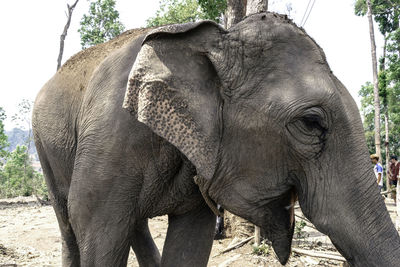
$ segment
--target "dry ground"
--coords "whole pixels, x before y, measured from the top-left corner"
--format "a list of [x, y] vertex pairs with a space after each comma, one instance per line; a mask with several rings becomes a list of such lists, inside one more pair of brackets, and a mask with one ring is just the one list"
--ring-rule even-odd
[[[0, 200], [0, 267], [9, 266], [60, 266], [61, 252], [61, 243], [59, 237], [59, 231], [54, 212], [51, 206], [40, 206], [33, 197], [20, 197], [18, 198]], [[272, 249], [269, 250], [269, 254], [265, 256], [254, 255], [252, 246], [250, 242], [241, 247], [226, 253], [220, 253], [231, 244], [241, 241], [230, 237], [221, 240], [214, 241], [213, 247], [208, 266], [219, 267], [268, 266], [275, 267], [280, 265], [275, 256]], [[294, 240], [294, 247], [300, 247], [324, 252], [335, 251], [328, 238], [311, 228], [307, 227], [305, 229], [308, 238], [299, 240]], [[293, 252], [287, 266], [341, 266], [342, 262], [306, 256], [301, 256]], [[167, 218], [165, 216], [154, 218], [150, 220], [150, 228], [155, 242], [161, 251], [162, 249], [167, 227]], [[133, 252], [130, 253], [128, 266], [138, 266]], [[394, 210], [393, 203], [388, 203], [389, 212]], [[295, 214], [302, 215], [298, 209]], [[390, 215], [395, 216], [392, 211]]]

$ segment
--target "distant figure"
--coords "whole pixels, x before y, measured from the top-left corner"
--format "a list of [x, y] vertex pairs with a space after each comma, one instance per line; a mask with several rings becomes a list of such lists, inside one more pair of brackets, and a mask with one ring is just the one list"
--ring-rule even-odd
[[382, 165], [378, 162], [379, 160], [379, 156], [375, 154], [370, 155], [371, 161], [375, 166], [374, 167], [374, 171], [376, 176], [378, 187], [379, 185], [380, 190], [382, 190], [383, 186], [383, 170]]
[[[400, 204], [398, 205], [396, 204], [397, 217], [396, 218], [396, 228], [399, 232], [400, 230]], [[396, 195], [397, 202], [400, 203], [400, 183], [397, 183], [396, 192], [397, 192]]]
[[[388, 170], [389, 176], [389, 182], [391, 187], [395, 186], [396, 188], [398, 179], [399, 173], [400, 164], [397, 160], [397, 156], [396, 155], [392, 155], [390, 158], [390, 169]], [[393, 193], [392, 191], [391, 195], [395, 203], [396, 203], [396, 193]]]
[[390, 158], [390, 163], [391, 163], [389, 172], [390, 176], [389, 174], [390, 185], [398, 186], [397, 185], [397, 181], [399, 173], [400, 164], [397, 159], [397, 157], [396, 155], [392, 155]]

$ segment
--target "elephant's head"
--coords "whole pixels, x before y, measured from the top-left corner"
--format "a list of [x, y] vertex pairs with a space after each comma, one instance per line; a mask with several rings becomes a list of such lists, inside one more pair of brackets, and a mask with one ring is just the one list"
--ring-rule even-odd
[[145, 40], [132, 69], [124, 105], [156, 133], [176, 146], [196, 167], [198, 174], [209, 182], [209, 196], [228, 210], [264, 228], [281, 262], [285, 263], [289, 256], [294, 223], [293, 212], [293, 203], [297, 195], [304, 214], [322, 232], [328, 235], [336, 246], [353, 266], [398, 266], [400, 262], [400, 239], [390, 219], [377, 187], [368, 154], [358, 109], [350, 94], [332, 73], [321, 49], [306, 33], [282, 16], [271, 13], [253, 15], [226, 31], [211, 22], [168, 26], [149, 34]]

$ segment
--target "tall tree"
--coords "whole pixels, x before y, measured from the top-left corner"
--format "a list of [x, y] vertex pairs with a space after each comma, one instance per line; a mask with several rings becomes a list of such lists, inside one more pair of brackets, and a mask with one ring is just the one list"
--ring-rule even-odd
[[60, 46], [59, 53], [57, 61], [57, 71], [61, 66], [61, 65], [64, 49], [64, 45], [65, 39], [67, 35], [68, 30], [71, 22], [72, 14], [79, 0], [76, 0], [74, 4], [70, 6], [68, 3], [67, 6], [68, 11], [67, 18], [67, 22], [64, 28], [63, 32], [60, 37]]
[[376, 49], [374, 29], [373, 27], [372, 12], [371, 0], [367, 0], [367, 14], [369, 25], [370, 38], [371, 44], [371, 52], [372, 62], [373, 76], [374, 94], [374, 98], [375, 120], [374, 118], [375, 126], [375, 152], [381, 160], [380, 133], [380, 101], [379, 97], [378, 78], [377, 64]]
[[[231, 12], [231, 14], [227, 14], [227, 21], [229, 21], [229, 24], [227, 28], [231, 27], [232, 26], [243, 18], [243, 16], [241, 13], [244, 7], [244, 12], [246, 16], [247, 16], [261, 12], [266, 12], [268, 9], [268, 0], [242, 0], [240, 5], [237, 4], [239, 3], [234, 3], [238, 6], [232, 6], [233, 9], [236, 8], [238, 9], [237, 12]], [[254, 228], [254, 240], [255, 240], [254, 244], [259, 247], [261, 238], [260, 235], [260, 227], [256, 226]], [[228, 11], [230, 7], [230, 3], [229, 1], [235, 2], [236, 1], [228, 0]], [[231, 20], [229, 17], [233, 15], [234, 16]], [[237, 14], [241, 15], [241, 17], [238, 16], [236, 17]]]
[[267, 11], [268, 9], [268, 0], [247, 0], [246, 11], [246, 15], [254, 14]]
[[225, 28], [228, 29], [230, 28], [234, 25], [241, 21], [246, 14], [246, 0], [227, 0], [227, 8], [225, 14]]
[[[386, 160], [386, 167], [388, 170], [389, 164], [389, 151], [394, 147], [392, 142], [393, 138], [392, 133], [396, 130], [392, 127], [397, 124], [393, 124], [390, 117], [397, 117], [390, 111], [394, 109], [391, 106], [391, 96], [394, 92], [392, 87], [397, 83], [391, 81], [390, 71], [386, 70], [386, 61], [387, 55], [386, 55], [388, 40], [390, 40], [391, 33], [397, 30], [399, 26], [400, 4], [400, 0], [374, 0], [370, 2], [370, 9], [373, 16], [374, 14], [374, 19], [378, 24], [380, 32], [384, 35], [385, 41], [383, 49], [384, 51], [383, 56], [380, 60], [380, 64], [378, 76], [378, 82], [379, 94], [381, 101], [381, 110], [384, 116], [385, 140], [384, 139], [385, 149], [385, 153], [384, 157]], [[364, 16], [369, 11], [367, 0], [357, 0], [355, 4], [355, 13], [359, 16]], [[388, 178], [386, 182], [388, 189], [389, 185]], [[391, 63], [389, 59], [389, 70]]]
[[97, 0], [90, 3], [89, 11], [88, 15], [84, 14], [82, 18], [80, 23], [81, 27], [78, 31], [80, 33], [81, 41], [82, 48], [84, 49], [94, 45], [102, 43], [107, 41], [122, 33], [124, 29], [124, 25], [119, 21], [119, 12], [115, 8], [115, 0]]

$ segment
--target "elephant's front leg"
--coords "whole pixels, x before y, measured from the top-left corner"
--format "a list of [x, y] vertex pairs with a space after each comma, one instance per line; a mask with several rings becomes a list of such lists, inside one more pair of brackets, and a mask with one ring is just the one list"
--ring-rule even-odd
[[213, 241], [216, 219], [216, 217], [204, 202], [200, 206], [184, 214], [176, 215], [169, 215], [169, 225], [162, 255], [162, 266], [174, 267], [179, 266], [185, 266], [196, 267], [207, 266], [209, 255], [211, 251]]
[[159, 267], [161, 260], [160, 254], [157, 247], [152, 238], [148, 226], [148, 221], [146, 218], [145, 220], [141, 220], [135, 223], [135, 228], [133, 231], [132, 244], [132, 248], [134, 251], [138, 261], [140, 267]]

